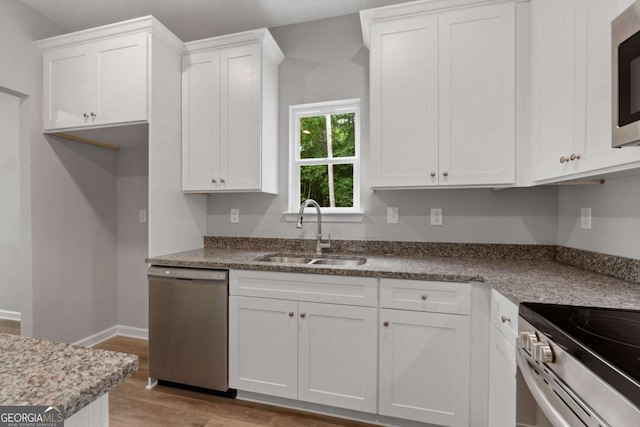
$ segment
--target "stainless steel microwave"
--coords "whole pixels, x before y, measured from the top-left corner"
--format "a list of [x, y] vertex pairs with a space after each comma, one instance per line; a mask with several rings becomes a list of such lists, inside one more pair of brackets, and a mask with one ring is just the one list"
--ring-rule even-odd
[[613, 147], [619, 147], [633, 145], [640, 145], [640, 0], [636, 0], [632, 5], [612, 21], [612, 141]]

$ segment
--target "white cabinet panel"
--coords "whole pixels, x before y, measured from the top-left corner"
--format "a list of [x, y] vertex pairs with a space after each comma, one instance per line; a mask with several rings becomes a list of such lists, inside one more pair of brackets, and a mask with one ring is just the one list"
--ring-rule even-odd
[[300, 315], [299, 352], [298, 397], [301, 400], [354, 410], [375, 413], [377, 406], [377, 309], [370, 308], [301, 302], [299, 306]]
[[85, 45], [55, 50], [43, 54], [44, 70], [44, 92], [43, 97], [44, 119], [44, 128], [48, 129], [81, 126], [88, 123], [88, 117], [83, 116], [91, 111], [92, 82], [91, 65], [91, 50]]
[[372, 186], [380, 187], [437, 185], [438, 155], [438, 22], [437, 16], [421, 16], [376, 24], [371, 31], [372, 44], [370, 61], [371, 89], [371, 152]]
[[287, 398], [297, 399], [297, 380], [298, 302], [231, 296], [229, 302], [229, 385], [233, 388]]
[[44, 75], [43, 126], [46, 131], [101, 126], [145, 121], [148, 117], [148, 33], [140, 33], [123, 36], [107, 38], [99, 41], [48, 50], [43, 53]]
[[471, 289], [468, 283], [445, 282], [399, 279], [381, 278], [380, 283], [380, 307], [387, 308], [457, 314], [470, 314], [471, 306]]
[[514, 345], [501, 334], [495, 326], [491, 326], [490, 339], [489, 417], [489, 426], [494, 427], [512, 427], [516, 425], [516, 375], [517, 371], [516, 358], [516, 349]]
[[94, 100], [95, 124], [104, 124], [135, 121], [142, 121], [147, 119], [148, 92], [147, 45], [148, 34], [142, 33], [107, 40], [96, 43], [95, 50], [97, 68]]
[[221, 80], [221, 116], [220, 120], [221, 124], [220, 135], [221, 139], [220, 162], [220, 189], [253, 190], [258, 190], [260, 186], [260, 168], [261, 148], [260, 143], [261, 95], [261, 60], [262, 50], [260, 44], [256, 43], [251, 45], [223, 49], [220, 53], [221, 70], [220, 74]]
[[509, 184], [515, 181], [515, 10], [513, 2], [499, 5], [476, 8], [442, 14], [439, 19], [440, 109], [440, 159], [439, 164], [441, 185], [472, 185], [480, 183]]
[[469, 422], [469, 383], [470, 343], [470, 320], [468, 316], [430, 313], [410, 312], [383, 309], [380, 313], [380, 321], [384, 323], [380, 333], [380, 363], [379, 414], [447, 426], [467, 426]]
[[182, 183], [184, 191], [208, 189], [213, 190], [218, 186], [212, 180], [220, 176], [219, 165], [220, 139], [220, 119], [219, 115], [220, 107], [219, 97], [220, 91], [220, 55], [219, 51], [198, 52], [183, 58], [183, 110], [182, 114], [183, 126], [183, 133], [182, 156], [183, 160], [182, 177]]

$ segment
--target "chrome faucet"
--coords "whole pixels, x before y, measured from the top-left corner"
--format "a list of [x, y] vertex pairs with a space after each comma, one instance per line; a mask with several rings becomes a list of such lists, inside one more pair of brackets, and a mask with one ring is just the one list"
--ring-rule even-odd
[[301, 205], [299, 212], [299, 219], [296, 225], [296, 228], [303, 229], [303, 220], [304, 212], [305, 208], [311, 205], [315, 207], [317, 212], [317, 234], [316, 255], [322, 255], [322, 249], [330, 248], [330, 233], [328, 236], [328, 241], [323, 243], [322, 238], [322, 222], [321, 209], [319, 204], [315, 200], [311, 199], [306, 199]]

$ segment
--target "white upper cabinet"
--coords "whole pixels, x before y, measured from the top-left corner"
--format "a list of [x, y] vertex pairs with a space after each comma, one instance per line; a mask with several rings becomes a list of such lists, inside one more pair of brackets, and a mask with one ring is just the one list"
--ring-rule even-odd
[[376, 188], [410, 188], [442, 185], [457, 186], [488, 186], [515, 184], [515, 64], [515, 5], [511, 2], [499, 4], [468, 7], [446, 12], [433, 10], [431, 2], [417, 2], [406, 5], [361, 11], [365, 44], [370, 47], [371, 115], [371, 187]]
[[36, 43], [43, 53], [44, 78], [43, 83], [43, 126], [45, 132], [100, 127], [144, 122], [148, 120], [149, 60], [149, 42], [151, 30], [157, 21], [152, 18], [144, 18], [93, 30], [43, 40]]
[[198, 192], [259, 191], [277, 194], [277, 154], [278, 66], [285, 57], [268, 31], [264, 29], [187, 43], [188, 54], [183, 58], [183, 130], [182, 151], [183, 173], [182, 186], [183, 192]]
[[531, 35], [532, 39], [531, 66], [532, 89], [531, 134], [531, 168], [533, 181], [557, 180], [585, 176], [635, 167], [640, 160], [640, 150], [611, 148], [611, 110], [612, 106], [611, 85], [611, 21], [631, 4], [634, 0], [531, 0]]

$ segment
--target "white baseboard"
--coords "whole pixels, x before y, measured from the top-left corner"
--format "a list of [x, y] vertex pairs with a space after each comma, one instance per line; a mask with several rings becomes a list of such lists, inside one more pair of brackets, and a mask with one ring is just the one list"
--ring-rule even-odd
[[0, 319], [15, 321], [21, 321], [21, 313], [19, 312], [4, 310], [0, 310]]
[[121, 336], [147, 340], [148, 338], [148, 329], [121, 325], [116, 325], [111, 327], [90, 336], [74, 342], [73, 345], [77, 345], [87, 347], [92, 347], [110, 338], [117, 336]]

